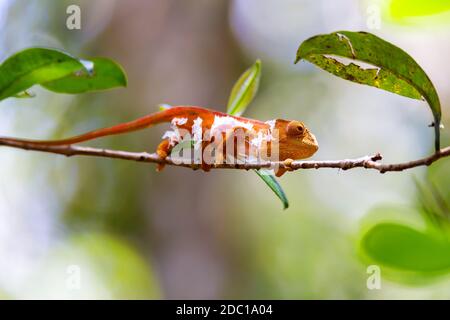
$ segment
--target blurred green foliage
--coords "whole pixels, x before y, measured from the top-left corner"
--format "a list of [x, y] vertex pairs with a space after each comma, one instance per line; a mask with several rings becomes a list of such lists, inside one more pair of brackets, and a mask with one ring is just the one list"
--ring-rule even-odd
[[[414, 207], [410, 208], [404, 216], [395, 221], [395, 213], [390, 215], [384, 209], [380, 212], [385, 218], [380, 222], [374, 221], [366, 225], [361, 234], [360, 243], [360, 248], [363, 258], [387, 268], [387, 276], [398, 282], [417, 283], [437, 280], [450, 273], [450, 191], [448, 185], [450, 177], [450, 171], [448, 170], [449, 160], [443, 159], [429, 168], [424, 179], [415, 179], [417, 188], [417, 201]], [[404, 218], [408, 215], [417, 217], [415, 222]], [[401, 208], [394, 208], [390, 210], [401, 212]]]
[[44, 261], [42, 265], [30, 278], [23, 296], [18, 298], [39, 298], [99, 299], [156, 299], [161, 297], [159, 286], [152, 272], [152, 268], [125, 239], [107, 233], [83, 233], [73, 236], [52, 251]]
[[[299, 187], [295, 200], [302, 202], [302, 206], [293, 204], [288, 213], [273, 215], [261, 219], [259, 212], [239, 211], [233, 215], [232, 220], [234, 245], [239, 248], [240, 256], [235, 257], [236, 268], [244, 268], [245, 277], [236, 279], [235, 283], [241, 283], [243, 292], [241, 298], [272, 299], [353, 299], [366, 297], [367, 292], [365, 286], [365, 267], [358, 262], [354, 255], [352, 244], [353, 240], [349, 234], [348, 227], [335, 211], [318, 203], [313, 206], [306, 203], [305, 199], [314, 198], [310, 191]], [[230, 297], [235, 297], [233, 288], [230, 288]]]
[[[246, 172], [191, 172], [175, 167], [155, 175], [153, 166], [103, 159], [69, 159], [4, 149], [1, 156], [0, 231], [1, 298], [288, 298], [449, 298], [448, 285], [440, 272], [438, 289], [427, 282], [417, 283], [418, 278], [432, 278], [433, 272], [415, 272], [397, 268], [395, 258], [388, 267], [383, 252], [377, 252], [381, 262], [382, 290], [368, 291], [366, 265], [380, 262], [365, 255], [360, 262], [355, 252], [363, 237], [353, 236], [359, 219], [370, 205], [393, 202], [392, 206], [369, 211], [366, 216], [377, 216], [362, 229], [361, 236], [378, 225], [394, 224], [419, 239], [423, 234], [441, 245], [447, 236], [442, 200], [450, 201], [448, 160], [441, 160], [427, 170], [415, 172], [424, 192], [415, 189], [410, 173], [383, 176], [363, 171], [342, 172], [304, 171], [283, 177], [283, 184], [292, 201], [290, 210], [280, 214], [279, 203], [267, 195], [266, 186]], [[62, 48], [81, 56], [111, 56], [126, 67], [130, 81], [128, 90], [77, 96], [56, 95], [36, 87], [36, 99], [9, 99], [1, 104], [1, 135], [58, 138], [113, 124], [155, 111], [154, 106], [164, 100], [172, 104], [195, 104], [214, 108], [227, 98], [226, 88], [231, 86], [249, 61], [258, 56], [265, 59], [265, 78], [248, 116], [261, 119], [280, 117], [298, 118], [309, 124], [321, 143], [320, 159], [339, 158], [379, 150], [394, 161], [428, 153], [431, 141], [420, 104], [413, 100], [401, 99], [331, 79], [307, 67], [299, 72], [294, 71], [288, 60], [298, 40], [331, 28], [362, 21], [358, 28], [365, 28], [366, 8], [359, 3], [352, 7], [339, 6], [345, 13], [325, 2], [287, 1], [278, 2], [169, 0], [118, 2], [112, 1], [41, 1], [15, 0], [7, 8], [1, 7], [3, 57], [25, 47], [40, 45]], [[435, 32], [384, 24], [377, 33], [407, 44], [419, 61], [426, 61], [426, 72], [448, 74], [448, 64], [432, 55], [446, 56], [448, 33], [442, 26]], [[95, 141], [95, 146], [140, 151], [152, 151], [163, 132], [154, 127], [147, 132]], [[65, 28], [66, 6], [75, 3], [82, 7], [83, 30], [70, 31]], [[81, 290], [72, 290], [66, 286], [68, 267], [81, 267]], [[444, 108], [448, 90], [445, 81], [436, 77]], [[389, 252], [406, 244], [396, 242]], [[443, 146], [450, 143], [443, 130]], [[409, 264], [406, 268], [417, 269], [417, 265]], [[426, 46], [416, 38], [427, 39]], [[411, 204], [406, 210], [398, 204]]]
[[446, 0], [429, 0], [425, 1], [421, 0], [390, 0], [390, 11], [391, 15], [395, 18], [400, 19], [407, 17], [414, 17], [431, 15], [441, 13], [450, 10], [450, 1]]
[[448, 272], [450, 269], [450, 242], [434, 233], [426, 233], [403, 225], [390, 223], [382, 223], [376, 225], [365, 234], [361, 241], [363, 250], [373, 259], [378, 263], [386, 266], [409, 271], [422, 272]]

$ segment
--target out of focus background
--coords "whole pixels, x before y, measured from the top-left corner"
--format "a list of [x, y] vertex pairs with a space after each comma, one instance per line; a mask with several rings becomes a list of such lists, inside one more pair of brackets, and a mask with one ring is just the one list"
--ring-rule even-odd
[[[300, 171], [285, 175], [280, 181], [290, 201], [290, 209], [283, 211], [280, 202], [254, 173], [235, 170], [203, 172], [170, 167], [157, 174], [154, 165], [107, 159], [73, 158], [0, 148], [0, 298], [13, 299], [33, 298], [144, 299], [215, 299], [219, 298], [332, 299], [450, 298], [450, 282], [444, 274], [429, 281], [403, 281], [402, 271], [390, 276], [381, 268], [381, 287], [368, 287], [368, 262], [359, 255], [359, 234], [369, 220], [380, 219], [402, 221], [419, 226], [423, 224], [415, 181], [423, 181], [431, 177], [445, 194], [443, 201], [450, 204], [450, 160], [443, 160], [430, 170], [420, 168], [405, 172], [384, 174], [359, 169], [347, 171], [330, 170]], [[224, 111], [230, 90], [239, 75], [258, 58], [262, 59], [263, 69], [260, 91], [245, 116], [259, 119], [290, 118], [303, 120], [316, 136], [321, 147], [313, 159], [341, 159], [381, 152], [387, 162], [405, 161], [425, 156], [433, 151], [433, 131], [427, 127], [433, 119], [425, 103], [339, 79], [305, 62], [293, 65], [297, 46], [312, 35], [340, 30], [364, 30], [375, 34], [405, 49], [423, 67], [437, 88], [443, 107], [444, 123], [449, 129], [450, 81], [450, 1], [352, 0], [148, 0], [129, 0], [61, 1], [1, 0], [0, 5], [0, 56], [2, 60], [18, 50], [32, 46], [45, 46], [63, 49], [79, 57], [102, 56], [113, 58], [123, 66], [128, 76], [128, 88], [75, 96], [55, 94], [35, 87], [36, 98], [4, 100], [0, 106], [0, 136], [56, 139], [129, 120], [157, 111], [160, 103], [202, 106]], [[104, 139], [89, 143], [96, 146], [136, 151], [153, 151], [166, 128], [162, 126], [137, 133]], [[66, 9], [71, 3], [81, 7], [81, 30], [68, 30]], [[448, 129], [444, 129], [442, 145], [449, 145]]]

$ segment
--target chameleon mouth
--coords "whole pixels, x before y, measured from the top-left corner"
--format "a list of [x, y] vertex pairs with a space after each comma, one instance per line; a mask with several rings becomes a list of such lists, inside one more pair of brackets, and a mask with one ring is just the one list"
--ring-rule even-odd
[[309, 136], [305, 141], [308, 147], [314, 152], [311, 153], [315, 153], [318, 149], [318, 143], [316, 138], [314, 134], [310, 133], [309, 132]]
[[316, 138], [314, 134], [311, 134], [311, 138], [313, 142], [315, 149], [318, 150], [318, 143]]

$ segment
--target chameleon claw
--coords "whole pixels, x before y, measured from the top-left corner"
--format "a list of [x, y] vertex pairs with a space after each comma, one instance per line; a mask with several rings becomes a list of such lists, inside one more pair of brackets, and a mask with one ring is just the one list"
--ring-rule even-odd
[[289, 158], [288, 158], [283, 161], [284, 165], [290, 167], [294, 161], [293, 159]]
[[163, 140], [158, 146], [156, 152], [160, 158], [164, 159], [168, 157], [170, 147], [169, 142], [168, 140]]
[[291, 168], [293, 161], [294, 163], [294, 160], [290, 158], [286, 159], [283, 162], [283, 163], [286, 167], [286, 170], [289, 171], [293, 171], [292, 166]]
[[[156, 152], [161, 159], [163, 159], [167, 158], [170, 152], [170, 145], [169, 140], [163, 140], [158, 146]], [[165, 164], [163, 163], [159, 163], [157, 166], [156, 171], [159, 172], [163, 170], [165, 166]]]
[[285, 167], [283, 168], [278, 168], [275, 173], [276, 177], [280, 177], [285, 173], [288, 171], [293, 171], [293, 168], [292, 170], [291, 166], [294, 161], [293, 159], [288, 158], [283, 161], [283, 163]]

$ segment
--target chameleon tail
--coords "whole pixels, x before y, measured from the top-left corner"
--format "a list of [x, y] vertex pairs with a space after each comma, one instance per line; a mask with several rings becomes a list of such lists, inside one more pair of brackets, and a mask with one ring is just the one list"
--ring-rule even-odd
[[59, 140], [33, 140], [10, 138], [2, 138], [3, 141], [8, 141], [14, 143], [22, 143], [45, 146], [49, 146], [70, 145], [95, 139], [102, 137], [137, 131], [164, 122], [169, 122], [176, 117], [194, 117], [211, 114], [210, 110], [198, 107], [190, 107], [178, 106], [180, 107], [175, 107], [148, 115], [132, 121], [105, 128], [92, 131], [70, 138]]

